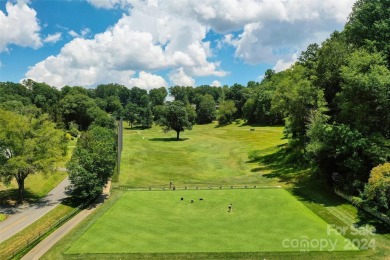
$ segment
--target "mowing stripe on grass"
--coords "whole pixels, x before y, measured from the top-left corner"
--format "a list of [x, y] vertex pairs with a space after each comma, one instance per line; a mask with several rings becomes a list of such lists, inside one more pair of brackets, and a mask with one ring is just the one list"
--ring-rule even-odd
[[[239, 190], [191, 190], [144, 192], [127, 192], [89, 229], [67, 250], [65, 254], [154, 253], [209, 252], [258, 252], [281, 251], [330, 251], [357, 250], [352, 245], [350, 248], [344, 237], [337, 233], [328, 229], [328, 224], [310, 210], [284, 189], [241, 189]], [[228, 206], [232, 202], [232, 211], [228, 213]]]

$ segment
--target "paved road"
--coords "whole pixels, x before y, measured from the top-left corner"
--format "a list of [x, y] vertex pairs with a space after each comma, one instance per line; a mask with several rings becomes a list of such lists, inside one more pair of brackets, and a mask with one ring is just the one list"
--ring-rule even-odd
[[51, 191], [43, 198], [37, 203], [33, 204], [29, 206], [23, 206], [8, 208], [0, 207], [0, 213], [4, 213], [8, 215], [8, 218], [4, 221], [0, 222], [0, 243], [23, 229], [44, 215], [60, 203], [67, 196], [65, 193], [65, 187], [70, 184], [67, 176], [58, 186]]

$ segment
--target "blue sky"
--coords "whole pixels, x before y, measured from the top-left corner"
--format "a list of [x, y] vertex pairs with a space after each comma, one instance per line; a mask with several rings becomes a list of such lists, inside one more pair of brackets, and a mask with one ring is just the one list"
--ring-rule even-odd
[[0, 0], [0, 81], [9, 81], [18, 82], [27, 77], [60, 88], [66, 85], [79, 85], [91, 88], [102, 83], [119, 83], [129, 87], [136, 86], [147, 89], [163, 86], [168, 87], [174, 85], [232, 85], [236, 83], [246, 85], [248, 81], [260, 81], [265, 70], [270, 68], [279, 71], [289, 67], [309, 43], [320, 43], [328, 37], [332, 31], [342, 29], [352, 8], [354, 0], [183, 0], [85, 0]]

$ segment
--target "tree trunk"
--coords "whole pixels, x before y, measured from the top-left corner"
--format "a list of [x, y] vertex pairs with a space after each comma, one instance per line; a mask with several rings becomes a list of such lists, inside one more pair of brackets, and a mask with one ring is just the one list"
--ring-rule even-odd
[[180, 131], [176, 131], [177, 133], [177, 140], [179, 140], [179, 137]]
[[24, 202], [24, 182], [25, 178], [16, 178], [18, 185], [18, 186], [19, 202], [22, 203]]

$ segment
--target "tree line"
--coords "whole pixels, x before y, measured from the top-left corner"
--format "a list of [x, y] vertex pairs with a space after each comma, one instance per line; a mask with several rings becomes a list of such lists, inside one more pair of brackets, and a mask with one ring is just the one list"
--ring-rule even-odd
[[[0, 83], [0, 108], [23, 113], [20, 108], [33, 106], [37, 108], [56, 124], [57, 128], [66, 130], [70, 134], [77, 135], [79, 131], [86, 131], [93, 126], [114, 130], [114, 118], [122, 117], [132, 126], [147, 128], [155, 124], [162, 125], [165, 131], [176, 130], [178, 140], [180, 132], [190, 128], [195, 124], [207, 124], [217, 119], [220, 125], [228, 124], [237, 119], [244, 119], [247, 124], [266, 125], [285, 125], [285, 135], [289, 141], [285, 151], [293, 155], [294, 161], [311, 164], [319, 178], [333, 186], [359, 198], [361, 203], [366, 203], [384, 213], [390, 214], [390, 175], [389, 171], [390, 149], [390, 29], [390, 2], [385, 0], [372, 1], [366, 0], [359, 0], [355, 4], [344, 29], [340, 32], [335, 31], [321, 45], [311, 44], [300, 55], [297, 62], [290, 68], [278, 73], [270, 69], [266, 71], [263, 80], [259, 82], [251, 81], [245, 86], [236, 83], [232, 86], [214, 87], [205, 85], [196, 87], [182, 86], [173, 86], [168, 89], [162, 87], [148, 91], [136, 87], [130, 88], [117, 84], [102, 84], [93, 89], [66, 86], [60, 90], [46, 84], [27, 80], [21, 84], [8, 82]], [[79, 155], [93, 153], [93, 149], [86, 148], [88, 138], [102, 136], [103, 129], [99, 129], [80, 139], [80, 151], [74, 152]], [[92, 166], [83, 165], [79, 159], [77, 167], [83, 167], [85, 171], [92, 172]], [[103, 183], [106, 179], [106, 174], [100, 174], [95, 183]], [[175, 101], [165, 102], [169, 93]]]

